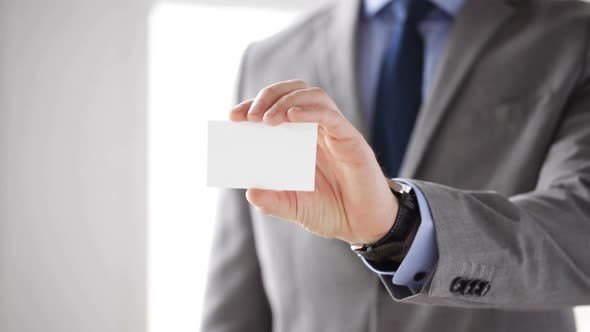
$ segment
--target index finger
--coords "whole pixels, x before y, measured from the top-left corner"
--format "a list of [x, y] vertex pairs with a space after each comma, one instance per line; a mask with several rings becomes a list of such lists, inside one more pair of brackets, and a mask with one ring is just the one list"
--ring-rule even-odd
[[247, 113], [251, 106], [254, 100], [255, 99], [251, 99], [246, 101], [245, 101], [233, 107], [233, 108], [230, 112], [229, 117], [231, 121], [238, 122], [247, 121]]
[[310, 87], [303, 80], [291, 80], [288, 81], [276, 83], [265, 88], [260, 91], [254, 100], [247, 114], [248, 120], [256, 122], [261, 122], [265, 112], [269, 109], [283, 96], [299, 89], [304, 89]]

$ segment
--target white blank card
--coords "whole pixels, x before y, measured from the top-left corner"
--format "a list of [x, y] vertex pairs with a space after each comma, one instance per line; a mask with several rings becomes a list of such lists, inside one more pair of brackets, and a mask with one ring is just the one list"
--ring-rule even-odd
[[302, 191], [314, 191], [317, 142], [317, 123], [284, 123], [278, 126], [269, 126], [261, 123], [217, 121], [209, 121], [208, 128], [208, 174], [207, 183], [209, 187], [234, 188], [255, 188], [277, 190]]

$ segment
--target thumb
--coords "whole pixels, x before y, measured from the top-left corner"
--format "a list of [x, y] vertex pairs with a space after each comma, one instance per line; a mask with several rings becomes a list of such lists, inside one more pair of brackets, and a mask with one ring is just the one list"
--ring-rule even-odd
[[259, 189], [248, 189], [246, 193], [246, 197], [248, 201], [263, 213], [283, 219], [290, 220], [295, 220], [297, 215], [296, 206], [296, 192], [278, 191]]

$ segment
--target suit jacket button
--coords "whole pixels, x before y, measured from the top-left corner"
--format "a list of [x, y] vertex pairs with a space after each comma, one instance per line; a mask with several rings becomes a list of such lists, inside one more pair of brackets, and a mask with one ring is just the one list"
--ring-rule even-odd
[[475, 287], [479, 284], [480, 280], [472, 280], [468, 282], [463, 289], [462, 294], [465, 295], [470, 295], [475, 294]]
[[491, 285], [490, 283], [486, 281], [482, 281], [481, 284], [482, 282], [481, 290], [479, 290], [478, 295], [481, 296], [485, 296], [489, 291], [491, 287]]
[[476, 280], [476, 284], [474, 285], [472, 290], [472, 294], [478, 296], [482, 296], [482, 291], [487, 283], [486, 281], [480, 280]]
[[469, 280], [459, 277], [458, 277], [454, 279], [451, 284], [450, 291], [455, 294], [463, 293], [462, 292], [464, 287], [465, 287]]

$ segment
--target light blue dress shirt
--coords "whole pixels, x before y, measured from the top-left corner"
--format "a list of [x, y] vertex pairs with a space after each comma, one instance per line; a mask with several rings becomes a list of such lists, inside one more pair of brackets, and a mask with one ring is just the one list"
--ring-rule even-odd
[[[392, 36], [392, 28], [396, 19], [396, 0], [364, 0], [359, 27], [357, 55], [358, 78], [360, 82], [361, 101], [365, 110], [365, 120], [371, 127], [381, 66], [388, 45]], [[415, 280], [415, 276], [422, 272], [428, 276], [433, 270], [438, 258], [438, 252], [435, 234], [434, 224], [427, 201], [419, 189], [408, 180], [396, 179], [411, 186], [416, 191], [422, 221], [412, 245], [404, 260], [396, 271], [381, 271], [372, 266], [370, 262], [363, 260], [368, 267], [378, 274], [394, 275], [392, 282], [398, 285], [407, 286], [417, 291], [422, 287], [427, 278]], [[428, 96], [430, 82], [436, 68], [438, 61], [447, 42], [449, 31], [456, 15], [462, 7], [464, 0], [430, 0], [436, 7], [420, 24], [418, 28], [424, 40], [425, 51], [423, 79], [423, 95]]]

